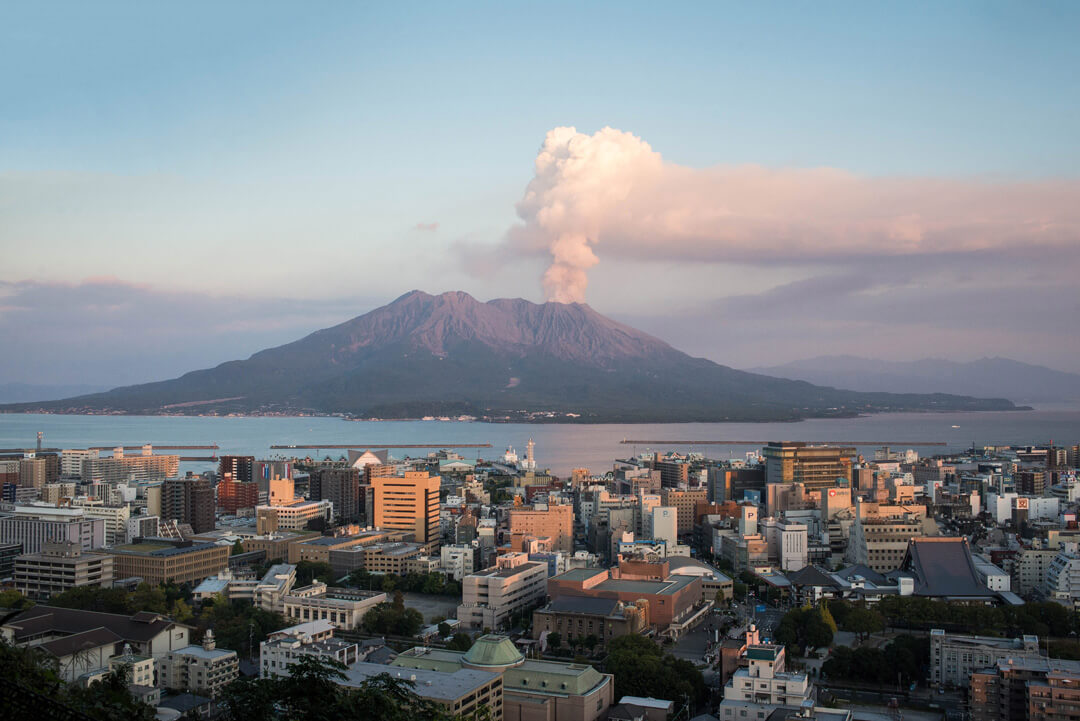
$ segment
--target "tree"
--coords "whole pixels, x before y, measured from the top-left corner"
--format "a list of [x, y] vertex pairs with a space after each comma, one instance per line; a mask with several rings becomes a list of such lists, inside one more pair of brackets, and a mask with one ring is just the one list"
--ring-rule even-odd
[[28, 599], [19, 592], [12, 589], [0, 591], [0, 608], [20, 610], [35, 605]]
[[473, 645], [473, 639], [466, 633], [459, 632], [454, 634], [451, 640], [446, 647], [450, 650], [464, 652], [468, 651]]
[[823, 622], [828, 626], [832, 634], [835, 634], [838, 630], [837, 624], [832, 615], [828, 604], [826, 601], [822, 600], [818, 607], [819, 613]]
[[593, 634], [589, 634], [583, 639], [583, 643], [584, 647], [588, 649], [591, 656], [595, 648], [599, 644], [599, 640], [597, 636]]
[[238, 555], [246, 552], [243, 543], [239, 538], [234, 543], [230, 555]]
[[846, 617], [845, 629], [856, 634], [858, 638], [864, 639], [872, 633], [881, 631], [883, 627], [883, 621], [880, 614], [863, 606], [855, 606]]
[[438, 624], [438, 633], [441, 638], [445, 638], [451, 635], [452, 629], [450, 625], [444, 621], [443, 621]]
[[323, 562], [301, 561], [296, 565], [296, 586], [310, 585], [314, 581], [320, 581], [328, 585], [332, 584], [334, 580], [333, 575], [333, 567], [328, 563]]
[[550, 648], [554, 650], [558, 650], [562, 644], [562, 639], [560, 633], [549, 633], [547, 636], [547, 643]]
[[604, 660], [604, 669], [615, 676], [615, 698], [630, 695], [663, 698], [681, 698], [684, 694], [689, 697], [695, 706], [706, 699], [707, 692], [702, 674], [691, 662], [666, 654], [651, 640], [635, 634], [614, 638], [608, 645], [608, 654]]

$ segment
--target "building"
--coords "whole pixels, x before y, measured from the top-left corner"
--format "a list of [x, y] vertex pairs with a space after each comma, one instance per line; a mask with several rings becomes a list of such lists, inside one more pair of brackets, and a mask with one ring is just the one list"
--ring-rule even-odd
[[261, 678], [269, 678], [277, 676], [288, 676], [288, 669], [296, 659], [306, 656], [335, 660], [347, 666], [354, 664], [359, 660], [359, 647], [357, 643], [334, 638], [334, 625], [325, 619], [296, 625], [270, 633], [265, 641], [260, 643], [259, 661]]
[[140, 537], [158, 537], [160, 533], [160, 520], [159, 516], [138, 515], [129, 517], [126, 523], [126, 540], [133, 540]]
[[966, 537], [911, 538], [903, 563], [899, 568], [914, 580], [913, 595], [969, 604], [990, 604], [998, 598], [998, 594], [988, 589], [979, 576]]
[[878, 506], [874, 504], [859, 504], [858, 509], [862, 509], [851, 528], [846, 556], [848, 562], [866, 566], [880, 573], [898, 569], [904, 559], [910, 539], [925, 535], [925, 510], [907, 506]]
[[162, 487], [162, 517], [190, 525], [194, 533], [202, 533], [215, 530], [215, 510], [216, 506], [213, 487], [207, 478], [187, 478], [166, 480]]
[[457, 617], [462, 627], [474, 629], [499, 629], [515, 614], [524, 612], [543, 601], [546, 593], [547, 563], [529, 562], [527, 554], [515, 552], [500, 556], [495, 567], [465, 576], [462, 580], [462, 602], [457, 611]]
[[782, 571], [798, 571], [808, 564], [808, 528], [805, 524], [769, 517], [760, 522], [761, 534], [765, 538], [769, 560], [776, 563]]
[[646, 537], [655, 541], [662, 541], [666, 547], [672, 549], [678, 545], [678, 512], [675, 507], [657, 506], [652, 508], [650, 513], [645, 515], [646, 524], [645, 533]]
[[23, 553], [21, 543], [6, 543], [0, 542], [0, 580], [7, 580], [13, 577], [15, 565], [15, 559]]
[[418, 673], [416, 689], [423, 696], [427, 691], [427, 675], [422, 684], [419, 674], [442, 674], [448, 676], [465, 671], [486, 674], [492, 681], [482, 687], [490, 690], [462, 695], [466, 703], [475, 696], [475, 704], [452, 710], [467, 718], [481, 705], [487, 706], [493, 719], [553, 721], [600, 721], [605, 718], [614, 700], [614, 678], [609, 674], [601, 674], [589, 665], [526, 659], [508, 637], [488, 634], [480, 637], [466, 653], [426, 648], [413, 648], [398, 655], [391, 666]]
[[991, 667], [972, 672], [970, 691], [970, 707], [973, 721], [1073, 721], [1080, 716], [1080, 662], [1040, 657], [1011, 657], [999, 661]]
[[768, 715], [772, 707], [789, 706], [799, 708], [807, 701], [813, 701], [813, 687], [806, 673], [790, 672], [786, 670], [786, 652], [784, 646], [761, 644], [748, 646], [746, 651], [747, 667], [736, 670], [724, 689], [724, 699], [718, 710], [718, 718], [727, 721], [733, 721], [744, 716], [749, 709], [753, 712], [764, 709]]
[[115, 545], [124, 543], [128, 540], [127, 531], [127, 524], [130, 517], [130, 509], [127, 505], [119, 506], [89, 506], [83, 506], [85, 516], [89, 518], [102, 518], [105, 523], [105, 539], [106, 545]]
[[47, 599], [52, 595], [79, 586], [97, 586], [110, 589], [113, 579], [113, 558], [107, 554], [83, 552], [80, 545], [71, 541], [55, 543], [47, 542], [42, 552], [22, 555], [15, 559], [14, 580], [16, 590], [29, 598], [38, 599]]
[[295, 584], [296, 576], [296, 566], [291, 564], [275, 564], [268, 569], [261, 579], [235, 578], [228, 569], [218, 576], [207, 578], [192, 591], [195, 600], [201, 602], [222, 594], [229, 601], [242, 600], [264, 610], [276, 613], [282, 613], [284, 608], [284, 599], [291, 591]]
[[294, 500], [293, 502], [279, 505], [256, 506], [256, 527], [259, 535], [273, 534], [285, 530], [299, 531], [319, 527], [330, 527], [333, 519], [333, 504], [327, 500], [315, 501]]
[[946, 634], [942, 629], [931, 630], [930, 639], [931, 644], [930, 683], [968, 689], [973, 671], [996, 665], [998, 661], [1010, 658], [1036, 658], [1040, 657], [1038, 636], [1029, 635], [1014, 639]]
[[844, 479], [850, 487], [852, 476], [852, 458], [857, 455], [856, 449], [848, 447], [815, 446], [800, 442], [771, 442], [761, 451], [765, 461], [765, 479], [767, 484], [780, 483], [802, 483], [808, 491], [815, 491], [837, 485], [837, 479]]
[[568, 596], [603, 598], [620, 601], [628, 605], [638, 605], [646, 614], [645, 623], [665, 635], [678, 636], [707, 606], [700, 606], [702, 578], [692, 575], [673, 575], [666, 561], [658, 564], [641, 564], [646, 570], [641, 574], [631, 573], [631, 564], [623, 563], [616, 569], [591, 568], [573, 569], [547, 580], [548, 595], [553, 601]]
[[0, 541], [7, 543], [20, 543], [24, 553], [38, 553], [47, 541], [70, 541], [78, 543], [82, 549], [87, 551], [103, 547], [105, 543], [105, 520], [98, 518], [87, 518], [84, 508], [56, 508], [40, 506], [16, 506], [12, 513], [0, 515]]
[[441, 477], [429, 475], [426, 471], [406, 471], [404, 476], [379, 476], [370, 478], [374, 492], [374, 524], [377, 528], [409, 531], [415, 534], [415, 541], [435, 550], [440, 541], [440, 523], [439, 518]]
[[238, 481], [230, 473], [225, 475], [217, 485], [217, 506], [223, 510], [226, 514], [235, 515], [242, 509], [253, 509], [258, 505], [259, 497], [259, 490], [258, 483], [251, 481]]
[[185, 583], [195, 584], [226, 569], [231, 548], [223, 545], [168, 539], [136, 539], [131, 543], [113, 547], [107, 551], [114, 556], [114, 578], [140, 577], [153, 586], [170, 581], [180, 584]]
[[1075, 610], [1080, 609], [1080, 553], [1077, 542], [1063, 543], [1046, 571], [1045, 582], [1043, 586], [1043, 594], [1046, 599], [1054, 601]]
[[329, 621], [334, 627], [342, 630], [351, 631], [359, 626], [364, 616], [371, 608], [387, 600], [386, 593], [380, 592], [328, 587], [319, 581], [309, 586], [296, 588], [283, 598], [284, 617], [302, 623], [321, 620]]
[[333, 503], [336, 521], [340, 523], [354, 523], [359, 521], [361, 516], [360, 499], [360, 471], [356, 468], [321, 468], [312, 472], [309, 479], [309, 500], [328, 500]]
[[117, 643], [127, 643], [138, 654], [158, 658], [171, 651], [188, 645], [190, 627], [170, 620], [163, 616], [152, 612], [140, 612], [131, 616], [36, 605], [9, 618], [0, 625], [0, 635], [19, 646], [39, 646], [56, 640], [67, 639], [77, 648], [84, 638], [93, 643], [98, 631], [105, 629], [115, 636]]
[[65, 449], [61, 451], [60, 460], [60, 474], [61, 478], [74, 479], [82, 479], [83, 461], [99, 458], [100, 454], [97, 450], [91, 449]]
[[469, 544], [459, 544], [457, 545], [442, 545], [440, 552], [440, 566], [443, 572], [459, 582], [465, 576], [476, 570], [476, 563], [479, 557], [479, 549]]
[[1021, 470], [1014, 473], [1013, 478], [1014, 483], [1017, 493], [1021, 496], [1041, 496], [1046, 489], [1046, 472], [1042, 470]]
[[123, 447], [114, 448], [112, 457], [90, 457], [83, 460], [80, 478], [83, 482], [100, 481], [107, 483], [116, 483], [132, 481], [162, 481], [177, 476], [179, 472], [179, 455], [154, 455], [151, 445], [143, 445], [139, 456], [127, 456]]
[[373, 678], [386, 674], [396, 678], [406, 679], [414, 684], [413, 690], [422, 698], [443, 707], [448, 715], [457, 718], [472, 718], [482, 708], [490, 709], [490, 721], [503, 721], [503, 679], [498, 673], [472, 669], [461, 666], [440, 668], [436, 670], [420, 669], [405, 669], [387, 664], [361, 661], [354, 664], [344, 671], [345, 679], [336, 682], [345, 687], [360, 687]]
[[670, 488], [665, 486], [661, 491], [661, 504], [666, 507], [673, 507], [677, 509], [677, 533], [681, 537], [691, 534], [695, 524], [696, 503], [707, 501], [707, 488], [689, 489]]
[[568, 645], [571, 638], [585, 638], [591, 636], [598, 640], [598, 647], [602, 647], [613, 638], [647, 630], [646, 615], [638, 606], [607, 598], [596, 598], [577, 596], [565, 596], [550, 602], [533, 612], [532, 636], [536, 639], [545, 638], [545, 634], [558, 634], [563, 642]]
[[239, 661], [236, 651], [216, 648], [216, 644], [212, 630], [208, 628], [200, 645], [192, 645], [169, 652], [157, 659], [158, 684], [163, 687], [196, 693], [214, 698], [239, 675]]
[[537, 504], [531, 508], [514, 508], [509, 513], [509, 528], [511, 535], [511, 545], [514, 550], [521, 550], [521, 539], [526, 537], [551, 538], [550, 550], [573, 553], [573, 527], [574, 519], [573, 508], [570, 504]]
[[234, 482], [243, 483], [255, 482], [255, 458], [250, 456], [224, 455], [219, 458], [218, 473], [219, 478], [223, 479], [227, 476], [230, 476]]

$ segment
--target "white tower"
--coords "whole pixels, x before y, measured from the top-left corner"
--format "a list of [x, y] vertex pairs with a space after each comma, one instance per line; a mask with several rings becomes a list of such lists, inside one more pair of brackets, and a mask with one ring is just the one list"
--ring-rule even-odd
[[530, 438], [527, 444], [526, 462], [525, 463], [526, 470], [536, 470], [535, 453], [535, 442]]

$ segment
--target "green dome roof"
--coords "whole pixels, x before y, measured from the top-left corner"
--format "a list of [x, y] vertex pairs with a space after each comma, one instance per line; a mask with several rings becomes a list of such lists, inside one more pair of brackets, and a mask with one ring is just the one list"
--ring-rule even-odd
[[485, 635], [476, 640], [468, 652], [464, 655], [463, 660], [466, 665], [481, 667], [509, 667], [523, 662], [524, 658], [509, 637], [498, 635]]

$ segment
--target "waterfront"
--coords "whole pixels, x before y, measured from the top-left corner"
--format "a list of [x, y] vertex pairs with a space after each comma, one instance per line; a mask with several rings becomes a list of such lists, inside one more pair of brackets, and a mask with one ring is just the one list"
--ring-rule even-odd
[[[188, 445], [218, 443], [218, 454], [243, 454], [266, 458], [282, 455], [341, 455], [344, 451], [270, 450], [272, 444], [355, 444], [359, 448], [396, 444], [433, 443], [432, 450], [457, 444], [491, 443], [491, 448], [461, 450], [466, 457], [496, 458], [510, 444], [522, 455], [529, 437], [535, 440], [538, 465], [566, 475], [572, 467], [587, 467], [595, 473], [610, 469], [613, 459], [648, 450], [696, 450], [714, 458], [739, 457], [759, 444], [699, 446], [662, 444], [654, 447], [622, 445], [622, 439], [675, 440], [783, 440], [855, 442], [861, 453], [872, 454], [874, 441], [943, 442], [947, 445], [917, 448], [922, 456], [944, 453], [976, 445], [1021, 445], [1054, 441], [1061, 446], [1080, 442], [1080, 407], [1062, 406], [1025, 411], [924, 414], [913, 413], [885, 414], [845, 419], [815, 419], [792, 423], [714, 423], [606, 425], [495, 424], [469, 422], [419, 421], [348, 422], [331, 417], [236, 417], [92, 416], [36, 414], [0, 414], [0, 448], [33, 448], [37, 431], [45, 432], [45, 446], [59, 448], [142, 444], [147, 443]], [[395, 450], [394, 456], [422, 455], [426, 448]], [[186, 470], [199, 470], [211, 466], [207, 463], [184, 463]]]

